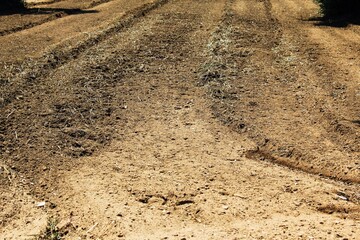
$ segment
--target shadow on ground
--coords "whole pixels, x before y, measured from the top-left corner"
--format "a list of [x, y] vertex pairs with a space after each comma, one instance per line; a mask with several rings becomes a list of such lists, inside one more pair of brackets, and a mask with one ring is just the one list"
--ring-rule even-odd
[[73, 9], [69, 8], [22, 8], [20, 9], [12, 9], [10, 10], [0, 9], [0, 16], [11, 15], [17, 14], [26, 15], [31, 15], [46, 14], [59, 13], [63, 13], [67, 15], [82, 14], [95, 13], [99, 11], [95, 10], [87, 10], [76, 8]]
[[314, 17], [307, 19], [307, 21], [314, 22], [314, 25], [317, 26], [327, 26], [340, 28], [344, 28], [350, 25], [360, 25], [360, 16], [350, 15], [348, 16], [342, 16], [330, 18], [322, 17]]

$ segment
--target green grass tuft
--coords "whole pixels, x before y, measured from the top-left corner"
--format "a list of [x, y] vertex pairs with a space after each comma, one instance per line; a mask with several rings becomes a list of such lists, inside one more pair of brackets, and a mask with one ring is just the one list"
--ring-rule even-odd
[[36, 240], [61, 240], [61, 235], [57, 227], [58, 221], [54, 218], [50, 218], [48, 221], [45, 231], [38, 237], [37, 236]]

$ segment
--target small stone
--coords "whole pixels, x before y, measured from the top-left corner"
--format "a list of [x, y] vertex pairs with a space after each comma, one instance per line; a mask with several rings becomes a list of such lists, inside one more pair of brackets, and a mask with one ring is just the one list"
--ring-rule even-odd
[[45, 207], [46, 203], [44, 200], [43, 202], [39, 202], [35, 205], [38, 207]]

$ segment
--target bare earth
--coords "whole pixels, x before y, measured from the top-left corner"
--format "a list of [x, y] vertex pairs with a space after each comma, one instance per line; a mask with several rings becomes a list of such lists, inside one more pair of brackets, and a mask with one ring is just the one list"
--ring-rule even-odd
[[28, 12], [16, 14], [0, 14], [0, 176], [0, 239], [50, 239], [50, 228], [64, 239], [360, 239], [360, 26], [351, 22], [345, 27], [326, 26], [315, 20], [319, 8], [310, 0], [127, 0], [93, 1], [65, 0], [39, 4], [33, 1]]

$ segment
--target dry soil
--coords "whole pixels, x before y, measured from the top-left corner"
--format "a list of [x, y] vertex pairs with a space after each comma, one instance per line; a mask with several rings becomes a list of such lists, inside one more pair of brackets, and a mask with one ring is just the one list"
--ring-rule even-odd
[[65, 0], [30, 4], [29, 10], [22, 13], [0, 13], [0, 20], [0, 155], [0, 239], [49, 239], [51, 231], [66, 239], [359, 239], [360, 233], [360, 57], [360, 26], [351, 21], [340, 27], [319, 21], [318, 8], [311, 0], [132, 0], [90, 1]]

